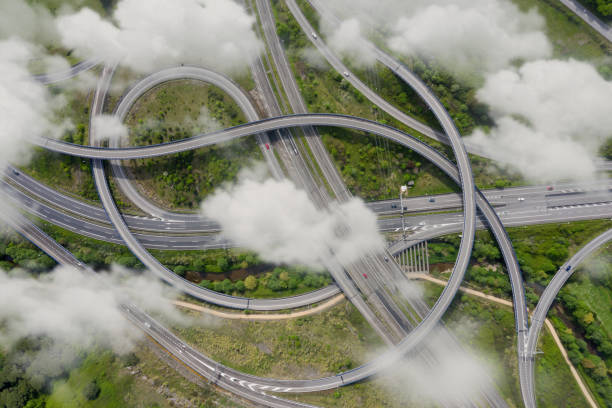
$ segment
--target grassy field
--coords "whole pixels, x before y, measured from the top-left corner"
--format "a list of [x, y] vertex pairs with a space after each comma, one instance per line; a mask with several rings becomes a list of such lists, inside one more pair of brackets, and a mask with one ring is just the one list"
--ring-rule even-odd
[[[186, 379], [176, 369], [174, 360], [168, 361], [169, 357], [163, 358], [164, 351], [152, 349], [156, 345], [149, 344], [139, 347], [130, 357], [119, 357], [107, 350], [97, 350], [89, 353], [80, 366], [72, 370], [68, 378], [54, 383], [50, 395], [45, 399], [47, 408], [94, 408], [98, 407], [163, 408], [177, 406], [208, 407], [220, 406], [227, 407], [238, 407], [243, 406], [197, 378], [193, 379], [194, 374], [186, 374], [191, 380]], [[92, 399], [86, 398], [88, 388], [93, 383], [99, 387], [99, 395]]]
[[335, 128], [322, 131], [323, 140], [331, 156], [334, 160], [344, 180], [352, 193], [366, 199], [383, 199], [397, 197], [399, 193], [399, 186], [413, 181], [414, 185], [409, 191], [408, 195], [421, 195], [445, 193], [458, 190], [457, 186], [441, 171], [413, 151], [374, 135], [363, 135], [362, 133], [349, 130]]
[[523, 10], [527, 10], [535, 7], [539, 13], [544, 17], [546, 24], [546, 33], [553, 45], [555, 56], [561, 58], [573, 57], [582, 60], [591, 60], [598, 64], [606, 64], [606, 61], [598, 60], [607, 55], [612, 55], [612, 45], [561, 3], [555, 0], [511, 0]]
[[[248, 166], [251, 160], [262, 160], [262, 155], [253, 137], [249, 137], [223, 145], [207, 147], [166, 157], [130, 161], [126, 163], [128, 171], [133, 174], [140, 191], [151, 200], [166, 208], [185, 209], [194, 209], [199, 207], [200, 201], [222, 183], [234, 179], [240, 169]], [[242, 123], [246, 120], [236, 104], [218, 88], [198, 81], [181, 80], [164, 84], [148, 92], [133, 106], [127, 118], [127, 123], [130, 128], [131, 143], [135, 145], [148, 145], [183, 139], [200, 133], [225, 128]]]
[[[251, 374], [284, 378], [313, 378], [352, 368], [372, 357], [372, 351], [380, 347], [380, 341], [351, 304], [343, 302], [329, 310], [313, 316], [288, 321], [270, 322], [221, 321], [210, 327], [192, 327], [174, 329], [182, 338], [218, 361]], [[444, 321], [465, 346], [486, 365], [495, 368], [492, 373], [499, 392], [511, 406], [522, 406], [516, 370], [516, 356], [513, 311], [509, 308], [464, 295], [455, 300]], [[395, 384], [390, 388], [383, 385], [390, 378], [384, 377], [328, 392], [293, 396], [300, 401], [331, 407], [376, 407], [423, 406], [423, 401], [412, 401], [409, 395], [404, 395], [393, 387], [411, 388], [406, 384]], [[550, 375], [537, 377], [537, 389], [544, 395], [540, 403], [548, 407], [556, 406], [579, 407], [586, 406], [568, 369], [548, 334], [543, 334], [545, 353], [538, 362], [538, 370], [556, 367]], [[441, 288], [431, 284], [424, 284], [428, 298], [432, 301], [438, 296]]]
[[[368, 350], [381, 345], [380, 341], [354, 307], [345, 301], [333, 308], [316, 315], [286, 321], [270, 322], [259, 322], [220, 320], [213, 328], [195, 326], [176, 329], [177, 333], [189, 343], [204, 351], [213, 358], [223, 363], [251, 374], [276, 376], [283, 378], [310, 378], [356, 367], [363, 362]], [[341, 343], [336, 339], [344, 339]]]
[[552, 408], [561, 407], [571, 408], [576, 407], [590, 407], [570, 372], [568, 367], [562, 356], [558, 347], [547, 330], [543, 330], [540, 336], [537, 349], [543, 353], [538, 355], [535, 367], [535, 387], [538, 407], [548, 407]]

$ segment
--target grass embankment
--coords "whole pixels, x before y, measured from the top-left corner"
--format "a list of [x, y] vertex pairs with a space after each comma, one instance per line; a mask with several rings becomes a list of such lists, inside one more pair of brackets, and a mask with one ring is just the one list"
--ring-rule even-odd
[[[610, 373], [612, 366], [612, 332], [610, 307], [612, 296], [612, 280], [610, 268], [610, 245], [600, 253], [604, 260], [588, 262], [573, 275], [558, 296], [558, 300], [549, 313], [568, 352], [568, 356], [585, 380], [594, 396], [603, 406], [612, 400], [612, 389]], [[612, 227], [612, 220], [594, 220], [588, 221], [513, 228], [509, 228], [508, 232], [513, 243], [526, 284], [526, 294], [529, 307], [533, 310], [540, 294], [561, 265], [583, 246], [602, 232]], [[500, 261], [500, 253], [489, 232], [477, 232], [472, 262], [466, 277], [467, 284], [484, 292], [510, 299], [512, 290]], [[459, 238], [455, 235], [436, 240], [429, 245], [431, 262], [438, 263], [431, 268], [434, 274], [449, 268], [456, 256], [456, 249]]]
[[[223, 182], [234, 180], [239, 170], [249, 165], [250, 160], [262, 160], [262, 155], [253, 136], [221, 145], [208, 147], [157, 158], [133, 160], [126, 162], [127, 170], [134, 175], [134, 180], [147, 198], [166, 208], [185, 209], [196, 209], [202, 200]], [[137, 145], [150, 145], [183, 139], [200, 133], [236, 125], [245, 122], [245, 117], [230, 97], [217, 88], [199, 81], [181, 80], [163, 84], [146, 93], [131, 109], [126, 122], [130, 129], [130, 143]]]

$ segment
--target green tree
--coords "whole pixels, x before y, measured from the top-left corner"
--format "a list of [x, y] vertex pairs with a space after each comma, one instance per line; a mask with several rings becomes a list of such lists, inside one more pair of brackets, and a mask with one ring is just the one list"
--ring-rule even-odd
[[99, 397], [101, 390], [96, 380], [90, 382], [84, 387], [83, 391], [83, 395], [87, 400], [91, 401], [95, 400]]
[[182, 277], [185, 277], [187, 271], [187, 267], [183, 265], [179, 265], [174, 268], [174, 272], [178, 275]]
[[245, 288], [250, 291], [255, 290], [258, 284], [256, 276], [248, 275], [244, 281]]
[[219, 257], [217, 260], [217, 265], [222, 272], [226, 272], [229, 268], [229, 263], [226, 257]]

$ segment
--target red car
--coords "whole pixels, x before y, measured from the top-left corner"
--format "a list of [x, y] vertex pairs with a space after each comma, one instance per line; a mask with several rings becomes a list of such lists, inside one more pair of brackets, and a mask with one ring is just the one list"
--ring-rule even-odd
[[366, 273], [364, 273], [362, 274], [365, 279], [369, 278], [368, 277]]
[[547, 189], [549, 191], [551, 191], [555, 188], [552, 186], [548, 186]]
[[268, 143], [266, 143], [265, 146], [267, 150], [270, 150], [270, 147]]

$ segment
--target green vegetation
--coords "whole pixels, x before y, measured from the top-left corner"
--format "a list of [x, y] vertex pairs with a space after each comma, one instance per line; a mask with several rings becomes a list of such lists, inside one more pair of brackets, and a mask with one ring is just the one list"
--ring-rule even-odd
[[[378, 199], [396, 197], [399, 184], [414, 180], [416, 187], [413, 194], [447, 192], [454, 191], [454, 187], [437, 169], [410, 150], [376, 136], [367, 136], [362, 133], [344, 129], [318, 128], [324, 143], [335, 162], [349, 190], [365, 199]], [[315, 66], [303, 55], [308, 41], [295, 21], [284, 5], [279, 2], [273, 2], [273, 9], [277, 18], [277, 30], [283, 43], [288, 46], [286, 51], [301, 92], [310, 112], [329, 112], [354, 115], [405, 128], [370, 103], [338, 73], [323, 62], [321, 66]], [[415, 109], [422, 109], [417, 103]]]
[[[539, 288], [547, 284], [559, 267], [576, 251], [583, 245], [607, 229], [612, 227], [612, 222], [608, 220], [593, 220], [556, 224], [549, 224], [508, 228], [507, 230], [513, 244], [524, 277], [531, 287], [527, 288], [528, 299], [534, 307], [537, 298], [530, 296], [530, 292], [537, 284]], [[491, 234], [487, 231], [477, 231], [471, 265], [467, 277], [468, 282], [489, 293], [505, 297], [510, 296], [510, 287], [507, 277], [503, 271], [501, 254]], [[448, 264], [455, 261], [460, 239], [457, 233], [435, 239], [429, 242], [430, 261], [435, 274], [447, 269]]]
[[587, 264], [574, 274], [568, 284], [560, 291], [559, 296], [563, 309], [556, 311], [561, 320], [556, 321], [564, 334], [573, 331], [563, 326], [562, 320], [577, 333], [577, 337], [569, 335], [562, 337], [563, 341], [568, 344], [568, 353], [572, 361], [590, 381], [590, 386], [602, 406], [612, 407], [612, 307], [612, 265], [611, 261], [612, 246], [608, 245], [603, 251], [602, 256]]
[[[221, 320], [216, 324], [214, 330], [204, 327], [175, 328], [178, 335], [186, 341], [221, 363], [248, 373], [283, 378], [314, 378], [353, 368], [368, 359], [368, 355], [371, 351], [382, 347], [382, 343], [360, 314], [350, 303], [344, 301], [328, 310], [311, 316], [283, 321], [255, 322], [251, 321]], [[378, 380], [374, 380], [354, 385], [333, 391], [304, 395], [288, 396], [295, 399], [330, 407], [377, 407], [384, 406], [395, 407], [406, 406], [394, 395], [386, 391]], [[286, 394], [280, 396], [287, 398]]]
[[[258, 276], [250, 274], [245, 278], [233, 282], [228, 278], [221, 281], [202, 280], [199, 285], [220, 292], [236, 295], [257, 298], [265, 298], [289, 296], [311, 291], [331, 284], [331, 277], [327, 274], [313, 272], [303, 267], [292, 267], [275, 267], [272, 271], [263, 273]], [[225, 258], [219, 258], [220, 261]], [[245, 255], [248, 257], [252, 255]]]
[[583, 60], [590, 60], [597, 65], [610, 65], [610, 63], [600, 59], [606, 55], [612, 54], [612, 45], [595, 31], [586, 23], [560, 2], [555, 0], [512, 0], [524, 11], [535, 7], [544, 18], [546, 23], [546, 33], [553, 46], [554, 57], [571, 57]]
[[38, 273], [49, 270], [55, 266], [56, 262], [28, 241], [18, 234], [7, 231], [0, 231], [0, 269], [7, 271], [17, 267], [29, 270], [33, 272]]
[[608, 23], [612, 21], [612, 0], [582, 0], [581, 2], [587, 7], [593, 11], [600, 17], [607, 21]]
[[198, 378], [166, 356], [164, 351], [153, 349], [157, 345], [147, 344], [143, 347], [137, 347], [134, 352], [119, 356], [106, 349], [94, 348], [88, 351], [76, 353], [75, 357], [53, 369], [37, 360], [40, 353], [47, 353], [48, 340], [41, 338], [19, 340], [15, 346], [8, 351], [0, 352], [0, 408], [77, 408], [115, 407], [138, 408], [146, 407], [155, 408], [168, 408], [175, 406], [172, 400], [179, 404], [192, 403], [197, 407], [206, 408], [215, 406], [234, 407], [239, 406]]
[[612, 160], [612, 138], [609, 138], [604, 144], [601, 148], [600, 151], [601, 156], [602, 156], [609, 160]]
[[181, 337], [216, 360], [235, 368], [251, 374], [294, 378], [311, 377], [321, 374], [330, 374], [355, 367], [364, 361], [364, 356], [367, 350], [381, 345], [380, 341], [357, 310], [349, 303], [343, 302], [333, 308], [316, 315], [285, 321], [258, 322], [254, 321], [220, 320], [213, 331], [203, 327], [194, 326], [174, 329]]
[[579, 388], [560, 352], [559, 348], [547, 330], [543, 330], [538, 341], [538, 348], [543, 354], [538, 355], [535, 367], [535, 378], [536, 396], [538, 407], [548, 407], [552, 408], [561, 407], [587, 407], [589, 406]]
[[[251, 374], [284, 378], [315, 378], [355, 367], [371, 357], [371, 352], [381, 346], [380, 341], [353, 306], [345, 301], [329, 310], [309, 317], [277, 322], [219, 321], [214, 330], [203, 327], [176, 328], [177, 334], [194, 346], [224, 364]], [[480, 359], [490, 367], [499, 367], [494, 373], [494, 380], [503, 397], [513, 406], [522, 405], [516, 370], [517, 363], [513, 314], [512, 309], [462, 295], [453, 304], [445, 319], [446, 323], [460, 340]], [[341, 407], [418, 406], [412, 404], [410, 392], [400, 393], [392, 386], [391, 390], [380, 386], [390, 378], [383, 378], [348, 386], [335, 391], [291, 396], [300, 401], [331, 407]], [[546, 354], [540, 358], [538, 367], [555, 366], [555, 370], [549, 377], [537, 376], [538, 390], [545, 390], [539, 403], [547, 407], [559, 406], [574, 407], [585, 406], [580, 393], [558, 349], [551, 343], [553, 347], [546, 347]], [[425, 287], [428, 299], [433, 302], [442, 288], [427, 283]], [[550, 343], [550, 336], [545, 332], [542, 338]]]
[[[201, 200], [205, 197], [223, 182], [233, 180], [241, 168], [249, 164], [249, 159], [261, 159], [262, 155], [256, 144], [255, 138], [251, 137], [216, 146], [212, 146], [164, 157], [126, 161], [127, 171], [132, 174], [141, 191], [150, 199], [165, 207], [189, 209], [197, 209]], [[132, 107], [126, 122], [131, 130], [131, 143], [135, 145], [147, 145], [179, 140], [204, 132], [232, 126], [245, 122], [244, 116], [234, 102], [218, 88], [198, 81], [182, 80], [160, 85], [147, 93]]]
[[433, 165], [411, 150], [380, 137], [367, 135], [349, 130], [335, 128], [323, 130], [323, 140], [350, 190], [354, 194], [367, 199], [383, 199], [398, 196], [400, 185], [415, 183], [409, 191], [409, 195], [419, 195], [445, 193], [451, 191], [458, 191], [457, 185]]
[[[570, 359], [579, 370], [597, 399], [606, 407], [612, 399], [612, 322], [612, 272], [608, 245], [603, 258], [592, 261], [575, 273], [558, 295], [559, 303], [549, 314], [558, 318], [554, 321], [561, 338], [567, 348]], [[612, 228], [612, 220], [594, 220], [590, 221], [513, 228], [509, 228], [508, 232], [516, 252], [522, 272], [527, 284], [526, 293], [528, 303], [533, 310], [540, 293], [563, 263], [585, 244], [607, 229]], [[511, 298], [511, 289], [507, 276], [503, 271], [499, 249], [488, 232], [479, 231], [474, 246], [472, 261], [465, 280], [470, 286], [507, 299]], [[456, 257], [459, 237], [455, 235], [437, 239], [429, 245], [431, 263], [439, 264], [432, 267], [434, 273], [448, 269]]]
[[[220, 292], [243, 296], [261, 298], [292, 296], [324, 287], [331, 283], [331, 278], [327, 272], [316, 272], [300, 266], [276, 266], [262, 262], [254, 253], [236, 248], [232, 249], [188, 250], [175, 251], [165, 250], [151, 250], [152, 255], [164, 265], [182, 277], [202, 286]], [[42, 229], [63, 246], [74, 254], [76, 258], [98, 270], [108, 270], [113, 263], [136, 270], [142, 270], [144, 265], [124, 246], [97, 240], [79, 235], [43, 221], [39, 221]], [[18, 235], [5, 235], [0, 242], [0, 267], [6, 270], [19, 266], [39, 272], [48, 271], [56, 265], [55, 261]]]

